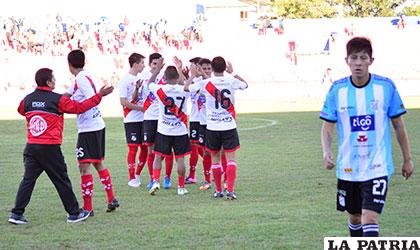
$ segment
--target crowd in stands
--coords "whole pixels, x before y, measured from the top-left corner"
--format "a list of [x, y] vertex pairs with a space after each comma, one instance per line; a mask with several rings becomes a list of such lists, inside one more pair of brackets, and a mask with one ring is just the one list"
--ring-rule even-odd
[[127, 51], [142, 44], [150, 47], [157, 51], [164, 47], [173, 47], [179, 50], [190, 50], [195, 42], [203, 42], [203, 38], [199, 22], [194, 22], [184, 27], [175, 32], [168, 29], [166, 20], [162, 19], [154, 23], [137, 23], [131, 22], [127, 17], [118, 23], [112, 22], [106, 17], [101, 17], [98, 21], [90, 22], [82, 22], [65, 19], [58, 14], [53, 20], [49, 20], [45, 23], [38, 25], [34, 25], [24, 18], [16, 17], [0, 17], [0, 51], [11, 51], [17, 53], [30, 53], [36, 55], [47, 55], [58, 56], [65, 55], [70, 51], [78, 48], [88, 52], [94, 51], [104, 55], [108, 55], [119, 54], [121, 50], [127, 49]]

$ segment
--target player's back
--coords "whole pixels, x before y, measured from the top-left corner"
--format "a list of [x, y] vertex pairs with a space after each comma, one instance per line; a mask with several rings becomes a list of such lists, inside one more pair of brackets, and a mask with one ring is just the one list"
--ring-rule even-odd
[[214, 77], [207, 79], [202, 82], [202, 92], [204, 92], [206, 96], [207, 127], [207, 129], [219, 131], [228, 130], [236, 128], [236, 124], [235, 119], [236, 119], [235, 102], [235, 90], [241, 89], [245, 89], [248, 85], [246, 83], [232, 77], [226, 77]]
[[[97, 93], [96, 87], [92, 78], [86, 71], [82, 70], [77, 75], [74, 84], [68, 89], [68, 93], [72, 94], [72, 99], [76, 101], [81, 102], [88, 99], [93, 96]], [[96, 106], [81, 114], [77, 114], [77, 122], [79, 133], [84, 132], [97, 131], [105, 128], [105, 123], [103, 119], [100, 111], [98, 107]]]
[[174, 85], [168, 84], [166, 85], [150, 84], [149, 88], [153, 91], [159, 103], [159, 111], [158, 128], [158, 132], [165, 135], [184, 135], [188, 133], [187, 117], [186, 112], [186, 100], [188, 93], [184, 92], [184, 87], [181, 85]]

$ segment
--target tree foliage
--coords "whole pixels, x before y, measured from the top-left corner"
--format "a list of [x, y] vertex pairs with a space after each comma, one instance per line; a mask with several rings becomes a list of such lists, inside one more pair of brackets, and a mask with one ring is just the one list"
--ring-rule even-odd
[[359, 17], [368, 17], [391, 16], [395, 16], [395, 9], [399, 6], [405, 2], [405, 0], [368, 0], [370, 1], [364, 0], [343, 0], [344, 13], [346, 16]]
[[332, 1], [319, 0], [276, 0], [272, 2], [272, 6], [277, 14], [279, 16], [287, 18], [314, 18], [331, 17], [335, 17], [338, 13], [338, 12], [334, 5], [329, 4]]
[[409, 16], [420, 16], [420, 5], [414, 5], [410, 6], [407, 6], [403, 8], [402, 13], [403, 14]]
[[[399, 13], [395, 13], [396, 8], [406, 2], [408, 0], [272, 0], [272, 7], [275, 13], [279, 16], [287, 18], [308, 18], [337, 17], [341, 12], [344, 16], [351, 17], [369, 17], [390, 16], [394, 16]], [[418, 13], [418, 8], [404, 8], [411, 14]]]

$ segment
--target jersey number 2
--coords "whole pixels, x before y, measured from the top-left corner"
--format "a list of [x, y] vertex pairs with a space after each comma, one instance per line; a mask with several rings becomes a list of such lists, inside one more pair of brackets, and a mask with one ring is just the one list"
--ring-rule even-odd
[[[170, 97], [166, 97], [164, 100], [165, 103], [169, 103], [165, 105], [165, 109], [164, 111], [165, 115], [175, 115], [169, 110], [175, 106], [175, 102], [174, 98]], [[181, 102], [179, 108], [178, 115], [182, 112], [182, 108], [183, 106], [185, 101], [185, 97], [176, 97], [177, 100], [181, 100]]]

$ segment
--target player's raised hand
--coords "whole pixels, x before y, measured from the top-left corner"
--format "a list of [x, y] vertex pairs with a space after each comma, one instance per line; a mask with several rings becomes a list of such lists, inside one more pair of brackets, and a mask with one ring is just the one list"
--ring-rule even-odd
[[198, 66], [194, 64], [192, 64], [191, 67], [190, 71], [191, 73], [191, 77], [195, 77], [199, 76]]
[[173, 61], [177, 69], [182, 70], [182, 66], [183, 64], [181, 60], [176, 56], [174, 56], [173, 59]]
[[324, 163], [325, 168], [329, 170], [333, 169], [335, 166], [335, 165], [332, 154], [331, 152], [327, 152], [329, 153], [325, 153], [323, 157]]
[[143, 82], [143, 79], [139, 79], [136, 83], [136, 88], [138, 89], [142, 86]]
[[190, 70], [188, 67], [189, 66], [187, 66], [183, 68], [182, 71], [182, 72], [186, 79], [187, 78], [188, 79], [189, 78], [189, 74]]
[[233, 67], [231, 62], [229, 61], [225, 62], [227, 63], [226, 68], [226, 72], [230, 74], [233, 73]]
[[404, 176], [406, 180], [411, 176], [414, 171], [414, 168], [412, 160], [408, 160], [410, 161], [404, 161], [402, 168], [402, 172], [403, 178]]
[[106, 85], [102, 86], [99, 92], [99, 93], [101, 96], [105, 96], [113, 92], [114, 88], [113, 86], [109, 86]]

